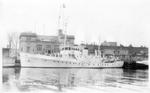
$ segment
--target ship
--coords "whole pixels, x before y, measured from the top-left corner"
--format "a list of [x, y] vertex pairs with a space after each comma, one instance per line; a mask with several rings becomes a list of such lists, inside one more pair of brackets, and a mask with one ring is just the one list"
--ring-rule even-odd
[[[124, 62], [119, 59], [120, 58], [112, 57], [108, 58], [104, 57], [101, 56], [99, 52], [99, 55], [88, 55], [88, 49], [79, 45], [68, 45], [66, 42], [66, 33], [65, 35], [64, 44], [60, 46], [59, 53], [47, 54], [40, 54], [24, 52], [20, 52], [20, 56], [21, 66], [24, 67], [72, 67], [89, 68], [95, 68], [112, 67], [123, 67]], [[58, 28], [60, 31], [60, 21], [62, 17], [60, 16], [59, 15]], [[65, 29], [64, 31], [66, 32], [67, 23], [65, 23]], [[60, 10], [62, 10], [61, 8]]]
[[52, 54], [33, 54], [29, 53], [21, 52], [20, 53], [21, 66], [24, 67], [72, 67], [89, 68], [99, 68], [118, 67], [122, 67], [124, 63], [124, 62], [119, 59], [120, 58], [112, 57], [110, 58], [102, 57], [99, 55], [88, 55], [88, 50], [86, 48], [82, 48], [79, 46], [65, 46], [61, 48], [60, 53]]

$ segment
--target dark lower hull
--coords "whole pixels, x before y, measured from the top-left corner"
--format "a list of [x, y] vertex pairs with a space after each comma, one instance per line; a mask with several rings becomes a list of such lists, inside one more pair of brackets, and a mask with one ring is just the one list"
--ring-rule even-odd
[[148, 69], [149, 68], [148, 65], [140, 63], [132, 62], [124, 62], [123, 68], [128, 69]]

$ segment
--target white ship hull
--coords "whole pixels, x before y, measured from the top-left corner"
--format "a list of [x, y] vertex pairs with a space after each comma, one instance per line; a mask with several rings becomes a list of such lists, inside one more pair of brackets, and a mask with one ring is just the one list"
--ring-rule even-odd
[[83, 61], [75, 59], [63, 58], [53, 57], [44, 55], [34, 54], [24, 53], [20, 53], [21, 66], [24, 67], [81, 67], [85, 68], [83, 67], [97, 68], [112, 67], [122, 67], [124, 63], [123, 61], [118, 61], [110, 63], [98, 62], [93, 62]]

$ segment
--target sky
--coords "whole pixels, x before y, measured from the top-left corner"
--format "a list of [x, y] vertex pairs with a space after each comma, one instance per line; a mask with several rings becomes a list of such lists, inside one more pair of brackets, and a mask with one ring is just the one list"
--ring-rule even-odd
[[99, 42], [107, 41], [111, 41], [118, 42], [118, 44], [122, 44], [126, 46], [127, 46], [131, 44], [134, 46], [149, 46], [150, 42], [149, 36], [150, 26], [150, 0], [1, 0], [0, 3], [0, 34], [1, 44], [4, 48], [7, 44], [7, 37], [8, 33], [15, 32], [19, 33], [24, 32], [32, 32], [36, 33], [40, 35], [57, 35], [58, 23], [58, 17], [60, 13], [60, 6], [63, 2], [65, 4], [65, 8], [63, 12], [64, 13], [64, 17], [68, 18], [67, 23], [67, 34], [75, 35], [75, 43], [79, 44], [79, 43], [83, 42], [88, 43], [95, 43], [99, 44]]

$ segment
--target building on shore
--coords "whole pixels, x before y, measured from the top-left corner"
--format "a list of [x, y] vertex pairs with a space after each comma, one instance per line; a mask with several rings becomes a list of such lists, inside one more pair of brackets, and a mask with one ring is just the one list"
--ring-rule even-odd
[[101, 43], [101, 46], [117, 46], [117, 42], [109, 42], [105, 41]]
[[[75, 45], [74, 43], [75, 37], [72, 35], [65, 35], [62, 30], [59, 30], [57, 36], [53, 36], [37, 35], [36, 33], [26, 32], [20, 34], [20, 44], [19, 49], [21, 52], [38, 53], [42, 54], [45, 53], [58, 53], [60, 51], [60, 47], [64, 45]], [[124, 60], [125, 60], [129, 59], [134, 58], [134, 60], [141, 60], [148, 59], [148, 48], [146, 47], [134, 47], [130, 45], [130, 46], [117, 45], [117, 42], [110, 42], [104, 41], [101, 45], [91, 44], [81, 44], [82, 48], [83, 46], [86, 47], [88, 50], [88, 54], [91, 55], [97, 55], [97, 50], [101, 52], [101, 56], [114, 56], [119, 57]]]
[[128, 60], [132, 59], [136, 61], [139, 60], [143, 60], [148, 59], [148, 48], [146, 47], [141, 46], [141, 47], [125, 46], [121, 45], [117, 46], [117, 42], [108, 42], [104, 41], [101, 45], [89, 44], [81, 44], [85, 46], [86, 46], [88, 50], [88, 54], [90, 55], [94, 55], [98, 54], [94, 51], [100, 50], [101, 54], [101, 56], [115, 56], [121, 58], [123, 60]]
[[129, 56], [133, 58], [135, 60], [148, 60], [148, 48], [146, 47], [140, 46], [142, 47], [134, 47], [130, 45], [130, 46], [127, 47], [129, 52]]
[[60, 49], [60, 48], [63, 44], [64, 46], [64, 42], [66, 42], [65, 44], [69, 45], [74, 45], [74, 41], [75, 37], [72, 35], [64, 35], [61, 29], [60, 31], [59, 29], [58, 34], [57, 36], [53, 36], [37, 35], [36, 33], [26, 32], [21, 33], [19, 39], [20, 43], [19, 41], [20, 45], [19, 43], [19, 49], [21, 52], [36, 53], [41, 53], [39, 54], [48, 53], [58, 53]]

